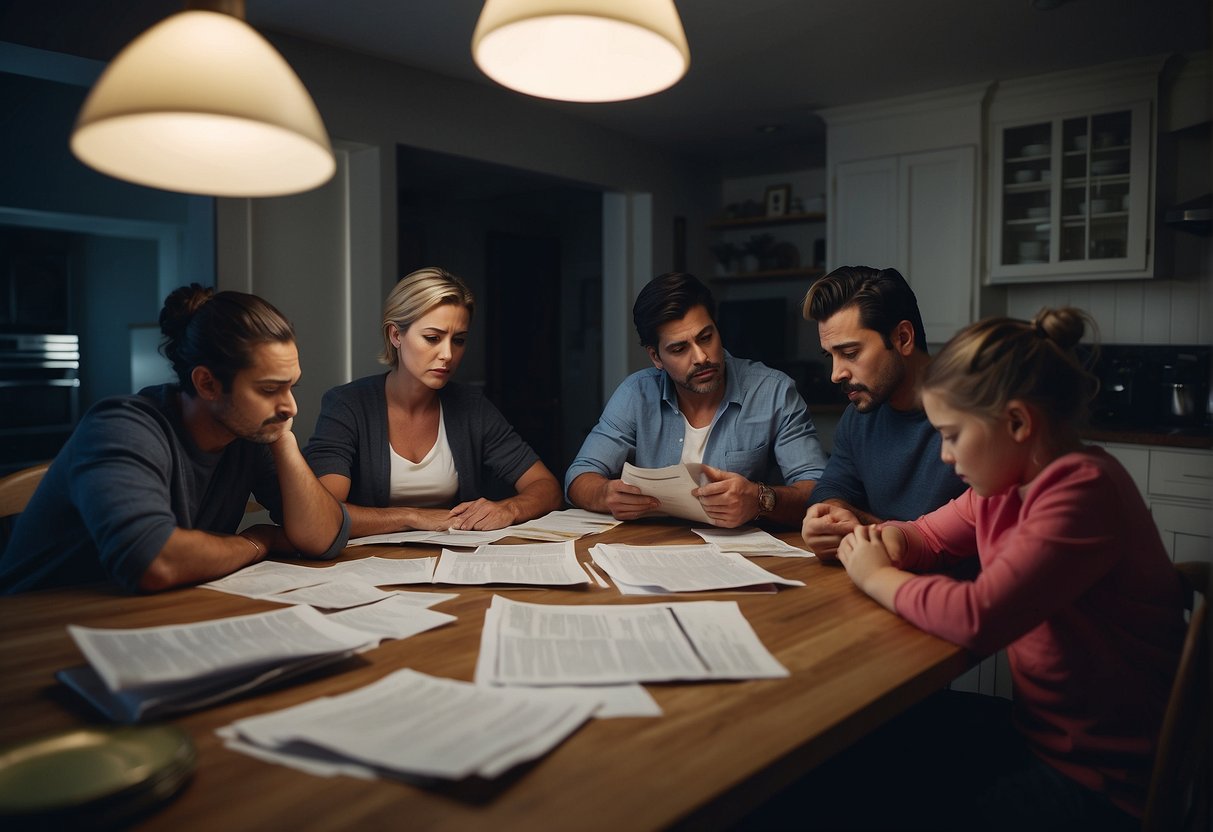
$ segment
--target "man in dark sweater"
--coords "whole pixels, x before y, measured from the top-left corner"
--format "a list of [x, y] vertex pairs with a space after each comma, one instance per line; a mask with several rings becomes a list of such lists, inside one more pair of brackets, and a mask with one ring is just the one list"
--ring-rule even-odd
[[[179, 382], [101, 401], [86, 414], [49, 469], [18, 521], [0, 562], [0, 593], [10, 593], [51, 586], [110, 580], [128, 591], [152, 591], [216, 578], [262, 559], [271, 552], [296, 552], [318, 558], [334, 557], [348, 536], [348, 518], [342, 506], [318, 483], [302, 456], [291, 427], [297, 408], [291, 391], [301, 376], [293, 328], [277, 310], [259, 297], [235, 292], [214, 293], [195, 284], [172, 292], [160, 317], [165, 349]], [[255, 525], [235, 535], [251, 492], [281, 525]]]
[[940, 438], [926, 418], [918, 395], [918, 380], [929, 361], [922, 318], [913, 292], [898, 270], [843, 266], [815, 283], [804, 298], [803, 316], [818, 322], [822, 349], [832, 360], [831, 380], [840, 384], [850, 402], [836, 427], [832, 454], [814, 492], [802, 526], [803, 539], [819, 557], [834, 560], [840, 540], [858, 525], [891, 520], [911, 520], [935, 509], [965, 491], [965, 485], [940, 458]]

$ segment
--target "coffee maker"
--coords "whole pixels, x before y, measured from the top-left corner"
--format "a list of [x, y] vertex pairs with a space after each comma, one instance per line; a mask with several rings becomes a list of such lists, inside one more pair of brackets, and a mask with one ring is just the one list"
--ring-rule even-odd
[[1210, 374], [1208, 347], [1201, 350], [1178, 349], [1170, 359], [1163, 362], [1160, 368], [1159, 380], [1162, 401], [1159, 409], [1162, 424], [1179, 429], [1199, 429], [1208, 425], [1209, 411]]

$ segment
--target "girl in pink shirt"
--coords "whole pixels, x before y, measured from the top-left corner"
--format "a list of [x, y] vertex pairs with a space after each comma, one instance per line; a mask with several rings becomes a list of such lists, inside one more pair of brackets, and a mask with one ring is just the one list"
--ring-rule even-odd
[[[1142, 813], [1157, 737], [1184, 635], [1180, 584], [1146, 506], [1124, 468], [1102, 449], [1081, 444], [1078, 427], [1097, 385], [1073, 352], [1090, 318], [1069, 308], [1042, 311], [1033, 322], [991, 318], [963, 329], [938, 354], [924, 376], [922, 395], [925, 412], [942, 437], [942, 457], [969, 486], [968, 492], [914, 522], [859, 527], [840, 544], [839, 556], [856, 586], [921, 629], [985, 655], [1006, 647], [1014, 686], [1014, 724], [1028, 752], [1021, 767], [999, 777], [975, 803], [1009, 826], [1086, 828], [1094, 823], [1132, 826]], [[981, 573], [971, 582], [931, 573], [973, 557], [980, 560]], [[983, 829], [983, 819], [967, 818]]]

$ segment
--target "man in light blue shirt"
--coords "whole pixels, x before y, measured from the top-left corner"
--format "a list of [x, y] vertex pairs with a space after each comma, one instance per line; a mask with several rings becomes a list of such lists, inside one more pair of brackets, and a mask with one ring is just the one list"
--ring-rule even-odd
[[640, 291], [633, 309], [634, 324], [654, 366], [630, 375], [616, 390], [565, 476], [566, 492], [571, 504], [626, 520], [660, 513], [660, 502], [619, 479], [625, 461], [643, 468], [663, 467], [683, 462], [701, 462], [710, 481], [694, 491], [714, 525], [731, 529], [762, 516], [784, 524], [800, 524], [809, 498], [826, 461], [807, 407], [788, 376], [759, 363], [733, 357], [724, 350], [714, 319], [715, 307], [710, 290], [692, 275], [674, 272], [656, 277]]

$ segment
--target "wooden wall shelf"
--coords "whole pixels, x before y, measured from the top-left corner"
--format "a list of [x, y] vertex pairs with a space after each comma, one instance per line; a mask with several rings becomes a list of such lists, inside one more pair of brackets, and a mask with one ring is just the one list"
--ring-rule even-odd
[[765, 216], [734, 218], [723, 218], [712, 220], [709, 224], [709, 228], [716, 230], [774, 226], [791, 224], [821, 222], [825, 222], [826, 216], [824, 212], [813, 212], [809, 213], [797, 213], [771, 217]]

